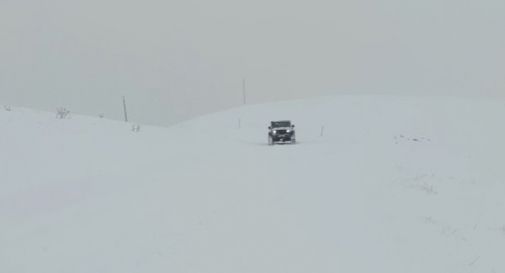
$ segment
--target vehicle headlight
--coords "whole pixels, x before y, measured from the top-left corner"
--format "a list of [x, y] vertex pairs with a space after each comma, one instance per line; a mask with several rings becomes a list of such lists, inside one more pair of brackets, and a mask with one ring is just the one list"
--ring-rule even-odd
[[292, 131], [290, 130], [286, 130], [287, 133], [290, 133]]
[[273, 130], [273, 134], [276, 134], [278, 132], [275, 130]]

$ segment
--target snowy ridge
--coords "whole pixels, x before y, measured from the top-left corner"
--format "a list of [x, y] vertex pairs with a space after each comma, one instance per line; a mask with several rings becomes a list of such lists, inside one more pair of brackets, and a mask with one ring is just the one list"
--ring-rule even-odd
[[[142, 127], [139, 133], [132, 132], [129, 124], [78, 116], [58, 121], [53, 114], [19, 109], [1, 111], [0, 162], [0, 272], [16, 273], [95, 272], [113, 273], [140, 272], [273, 272], [353, 272], [424, 273], [505, 272], [505, 199], [505, 176], [503, 169], [505, 150], [505, 102], [442, 98], [360, 97], [343, 96], [249, 106], [209, 115], [168, 128]], [[276, 119], [291, 119], [296, 125], [299, 145], [266, 146], [268, 121]]]

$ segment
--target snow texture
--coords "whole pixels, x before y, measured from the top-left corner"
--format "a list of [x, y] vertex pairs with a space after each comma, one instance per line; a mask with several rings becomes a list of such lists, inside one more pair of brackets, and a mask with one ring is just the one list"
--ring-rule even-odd
[[[505, 177], [503, 165], [505, 152], [505, 106], [503, 102], [446, 98], [370, 97], [343, 96], [249, 106], [209, 115], [168, 128], [143, 126], [141, 131], [132, 132], [132, 125], [95, 118], [75, 116], [71, 119], [55, 119], [54, 114], [14, 108], [10, 112], [1, 110], [0, 159], [0, 273], [96, 273], [173, 272], [210, 273], [351, 272], [426, 273], [505, 272]], [[299, 144], [267, 146], [268, 121], [290, 118], [296, 125]]]

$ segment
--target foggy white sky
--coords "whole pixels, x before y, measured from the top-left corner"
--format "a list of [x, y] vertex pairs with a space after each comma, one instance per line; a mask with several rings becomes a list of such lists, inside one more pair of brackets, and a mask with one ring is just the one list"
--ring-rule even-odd
[[253, 103], [273, 100], [339, 93], [385, 93], [499, 96], [505, 95], [505, 0], [466, 1], [462, 0], [353, 0], [333, 1], [259, 0], [251, 1], [229, 0], [83, 0], [79, 1], [59, 0], [0, 0], [0, 103], [51, 110], [59, 106], [66, 106], [75, 112], [93, 115], [104, 113], [108, 118], [121, 119], [121, 95], [129, 99], [131, 119], [139, 122], [165, 124], [240, 104], [242, 77], [247, 77], [249, 101]]

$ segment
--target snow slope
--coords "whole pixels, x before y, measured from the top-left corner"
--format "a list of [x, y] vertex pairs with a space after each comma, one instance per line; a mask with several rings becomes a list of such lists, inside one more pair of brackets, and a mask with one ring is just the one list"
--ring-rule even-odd
[[[260, 272], [264, 273], [297, 272], [385, 272], [392, 273], [421, 272], [426, 273], [505, 272], [505, 177], [503, 165], [505, 150], [505, 102], [448, 98], [350, 97], [321, 98], [244, 107], [206, 116], [168, 128], [142, 127], [140, 133], [133, 133], [129, 124], [77, 116], [66, 120], [56, 120], [53, 114], [20, 109], [0, 113], [0, 273], [57, 273], [202, 272], [215, 273]], [[266, 146], [266, 126], [270, 119], [292, 119], [297, 125], [299, 145]]]

